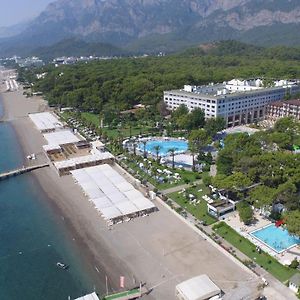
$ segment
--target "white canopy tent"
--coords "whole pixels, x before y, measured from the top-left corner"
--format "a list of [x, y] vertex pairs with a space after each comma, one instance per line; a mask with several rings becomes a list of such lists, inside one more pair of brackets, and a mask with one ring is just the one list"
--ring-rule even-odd
[[49, 112], [44, 112], [40, 113], [37, 113], [29, 114], [29, 117], [35, 125], [40, 132], [53, 131], [63, 128], [63, 125], [58, 119], [55, 115]]
[[81, 187], [85, 193], [93, 203], [105, 220], [118, 220], [128, 216], [133, 216], [142, 212], [149, 212], [155, 209], [155, 205], [140, 192], [137, 190], [118, 173], [112, 167], [107, 164], [71, 171], [72, 174], [75, 180]]
[[203, 274], [204, 275], [197, 276], [185, 281], [181, 283], [176, 286], [176, 297], [182, 300], [205, 300], [210, 299], [210, 298], [221, 294], [221, 291], [219, 287], [213, 282], [210, 279], [207, 275]]
[[59, 130], [61, 131], [50, 132], [52, 133], [47, 133], [43, 134], [44, 137], [47, 141], [49, 145], [62, 145], [74, 143], [78, 142], [81, 140], [70, 130]]

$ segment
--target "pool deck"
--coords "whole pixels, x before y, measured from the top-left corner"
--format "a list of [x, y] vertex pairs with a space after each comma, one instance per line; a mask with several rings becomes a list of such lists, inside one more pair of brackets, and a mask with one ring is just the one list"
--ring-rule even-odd
[[299, 261], [300, 259], [300, 245], [294, 246], [280, 253], [277, 252], [258, 239], [252, 236], [251, 233], [264, 227], [268, 226], [272, 223], [267, 219], [259, 215], [259, 213], [255, 212], [255, 219], [257, 220], [255, 223], [248, 226], [244, 225], [240, 220], [237, 212], [234, 213], [227, 217], [224, 221], [241, 235], [248, 239], [255, 245], [259, 246], [263, 251], [276, 258], [281, 264], [285, 265], [289, 265], [293, 261], [296, 256]]

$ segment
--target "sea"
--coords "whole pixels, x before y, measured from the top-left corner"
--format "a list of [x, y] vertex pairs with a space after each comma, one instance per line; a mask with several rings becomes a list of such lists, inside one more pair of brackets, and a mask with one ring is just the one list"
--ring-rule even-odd
[[[71, 233], [60, 216], [56, 213], [34, 177], [29, 174], [25, 174], [0, 182], [0, 300], [63, 300], [74, 299], [94, 291], [96, 278], [87, 271], [85, 255], [74, 241]], [[0, 123], [0, 172], [17, 168], [23, 165], [23, 155], [14, 130], [10, 123]], [[68, 270], [59, 269], [55, 264], [60, 261], [70, 265]], [[3, 111], [0, 98], [0, 116]]]

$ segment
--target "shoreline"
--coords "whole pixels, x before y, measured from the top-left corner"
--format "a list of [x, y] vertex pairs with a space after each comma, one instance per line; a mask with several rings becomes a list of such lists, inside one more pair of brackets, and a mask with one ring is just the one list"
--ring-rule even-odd
[[[71, 199], [67, 195], [70, 190], [69, 186], [66, 188], [60, 178], [51, 167], [47, 170], [37, 170], [26, 175], [34, 177], [34, 181], [46, 200], [50, 209], [57, 217], [61, 217], [65, 226], [66, 232], [74, 241], [76, 250], [80, 252], [86, 269], [85, 271], [89, 273], [93, 279], [94, 283], [100, 295], [104, 294], [105, 288], [105, 277], [107, 274], [109, 281], [109, 287], [112, 292], [118, 289], [118, 281], [114, 278], [113, 273], [118, 273], [123, 274], [125, 270], [120, 271], [118, 266], [114, 266], [116, 270], [112, 269], [113, 262], [104, 264], [102, 260], [97, 257], [97, 253], [95, 253], [95, 249], [99, 250], [99, 246], [95, 244], [89, 236], [84, 234], [82, 228], [83, 223], [79, 220], [74, 221], [74, 214], [67, 207]], [[0, 90], [0, 100], [3, 109], [3, 113], [1, 117], [4, 122], [9, 124], [13, 130], [20, 148], [24, 165], [30, 163], [25, 157], [30, 153], [37, 153], [32, 150], [37, 147], [31, 148], [25, 134], [34, 134], [34, 130], [43, 139], [42, 135], [38, 132], [30, 122], [24, 122], [18, 111], [14, 111], [10, 98], [14, 93], [3, 94]], [[76, 196], [87, 203], [88, 202], [80, 190]], [[38, 160], [43, 160], [41, 153], [38, 153]], [[32, 110], [31, 104], [28, 112]], [[102, 250], [105, 251], [109, 252], [107, 248]], [[37, 98], [33, 101], [40, 101]], [[86, 230], [89, 228], [83, 228]]]

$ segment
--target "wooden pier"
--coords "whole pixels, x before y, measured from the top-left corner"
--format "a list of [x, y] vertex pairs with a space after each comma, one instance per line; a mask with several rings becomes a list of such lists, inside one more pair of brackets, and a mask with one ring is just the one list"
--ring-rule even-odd
[[7, 179], [11, 177], [14, 177], [25, 173], [30, 172], [34, 170], [43, 168], [48, 167], [49, 167], [49, 163], [44, 163], [46, 164], [42, 164], [33, 166], [24, 167], [14, 170], [0, 174], [0, 181]]

